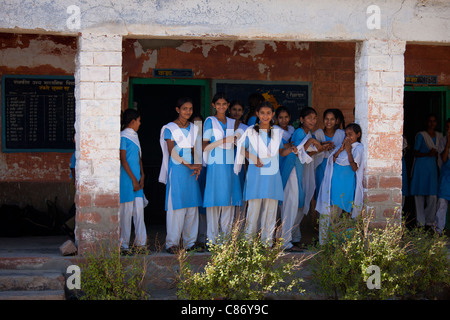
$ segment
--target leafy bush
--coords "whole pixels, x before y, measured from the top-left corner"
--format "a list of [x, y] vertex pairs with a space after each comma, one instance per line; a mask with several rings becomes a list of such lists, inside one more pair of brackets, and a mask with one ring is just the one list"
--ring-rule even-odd
[[[357, 219], [352, 219], [345, 216], [333, 220], [328, 229], [325, 243], [315, 248], [318, 252], [311, 264], [314, 282], [325, 295], [338, 299], [396, 299], [413, 298], [431, 293], [431, 288], [437, 288], [437, 284], [449, 285], [449, 264], [447, 257], [446, 238], [433, 235], [418, 228], [409, 230], [401, 223], [389, 221], [382, 227], [370, 227], [372, 216], [363, 213]], [[373, 273], [368, 272], [370, 266], [378, 266], [380, 273], [380, 287], [369, 289], [368, 282]]]
[[107, 245], [102, 243], [96, 247], [90, 250], [84, 255], [85, 261], [80, 264], [81, 274], [81, 294], [79, 298], [82, 300], [131, 300], [144, 299], [148, 296], [144, 288], [144, 282], [146, 274], [147, 266], [145, 255], [126, 256], [122, 256], [118, 245]]
[[299, 292], [303, 292], [299, 285], [304, 280], [292, 276], [300, 267], [305, 258], [285, 261], [281, 241], [276, 243], [271, 249], [256, 238], [247, 238], [239, 232], [239, 227], [234, 227], [230, 235], [218, 241], [218, 244], [210, 245], [211, 256], [209, 261], [202, 272], [194, 272], [188, 261], [189, 255], [184, 251], [179, 252], [178, 259], [180, 266], [180, 273], [177, 285], [177, 296], [181, 299], [203, 300], [212, 299], [252, 300], [263, 299], [268, 295], [288, 292], [296, 288]]

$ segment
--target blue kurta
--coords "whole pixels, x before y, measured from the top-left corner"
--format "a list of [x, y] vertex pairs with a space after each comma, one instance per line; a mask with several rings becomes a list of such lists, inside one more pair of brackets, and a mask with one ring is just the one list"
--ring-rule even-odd
[[[265, 199], [265, 198], [283, 201], [284, 198], [283, 187], [281, 176], [279, 169], [279, 152], [274, 157], [260, 160], [264, 163], [264, 166], [260, 168], [256, 167], [252, 160], [249, 160], [249, 164], [246, 176], [244, 191], [244, 200], [246, 201], [254, 199]], [[244, 143], [244, 147], [251, 153], [257, 155], [257, 152], [254, 150], [247, 137]], [[265, 131], [260, 130], [260, 134], [264, 142], [269, 145], [271, 139], [270, 139]], [[283, 148], [283, 144], [281, 140], [279, 148]]]
[[[203, 201], [203, 207], [224, 206], [240, 206], [242, 203], [242, 194], [239, 176], [234, 174], [234, 163], [235, 155], [234, 148], [226, 149], [217, 147], [209, 152], [207, 163], [207, 168], [205, 190]], [[212, 129], [212, 119], [206, 119], [204, 126], [204, 131], [203, 140], [211, 143], [216, 141], [216, 138]], [[224, 124], [220, 121], [218, 121], [220, 124], [224, 133], [226, 133], [226, 124]]]
[[[316, 194], [316, 198], [317, 200], [317, 196], [319, 189], [320, 191], [320, 186], [322, 182], [324, 175], [328, 159], [329, 158], [324, 158], [322, 162], [316, 168], [315, 174]], [[333, 137], [329, 137], [325, 135], [325, 140], [326, 142], [334, 140], [333, 139]]]
[[255, 125], [257, 118], [256, 116], [252, 116], [248, 119], [247, 124], [248, 126]]
[[[283, 185], [283, 189], [284, 189], [291, 173], [294, 168], [296, 170], [298, 190], [299, 191], [298, 198], [298, 207], [301, 208], [304, 206], [305, 198], [305, 193], [303, 189], [302, 183], [303, 177], [303, 165], [300, 161], [297, 155], [292, 152], [285, 157], [279, 157], [283, 158], [282, 163], [280, 166], [280, 171]], [[297, 128], [292, 135], [290, 139], [294, 146], [298, 146], [302, 142], [306, 135], [305, 131], [301, 128]]]
[[[126, 150], [126, 159], [135, 178], [139, 181], [141, 176], [140, 171], [140, 165], [139, 161], [140, 157], [139, 152], [139, 147], [133, 142], [131, 140], [121, 136], [120, 150]], [[143, 197], [143, 190], [141, 189], [135, 192], [133, 190], [133, 185], [132, 180], [125, 170], [121, 164], [120, 179], [120, 203], [124, 203], [132, 201], [137, 197]]]
[[331, 182], [331, 194], [330, 199], [331, 205], [336, 205], [342, 209], [347, 212], [351, 212], [354, 199], [356, 184], [356, 175], [350, 165], [342, 166], [334, 162], [333, 167], [333, 174]]
[[[172, 209], [176, 210], [184, 208], [197, 207], [202, 206], [202, 198], [199, 184], [195, 176], [192, 175], [194, 171], [176, 161], [170, 155], [168, 170], [168, 178], [166, 186], [166, 202], [165, 209], [167, 212], [169, 190], [171, 191]], [[192, 153], [190, 148], [182, 149], [175, 143], [175, 151], [186, 161], [192, 164], [193, 160]], [[168, 139], [173, 140], [172, 134], [170, 130], [166, 128], [164, 132], [164, 140]], [[191, 123], [187, 128], [181, 128], [182, 133], [187, 137], [189, 132], [193, 127]]]
[[[430, 157], [426, 156], [424, 157], [416, 157], [414, 162], [413, 171], [410, 188], [410, 195], [437, 195], [438, 191], [438, 173], [437, 162], [436, 157]], [[414, 150], [418, 151], [422, 153], [427, 153], [430, 151], [426, 145], [425, 141], [422, 135], [418, 134], [415, 141]], [[436, 138], [433, 138], [434, 143]]]

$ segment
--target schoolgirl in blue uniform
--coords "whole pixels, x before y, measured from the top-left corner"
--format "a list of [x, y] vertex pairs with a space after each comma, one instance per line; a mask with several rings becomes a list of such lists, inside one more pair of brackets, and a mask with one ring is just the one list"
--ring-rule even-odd
[[449, 158], [450, 138], [450, 119], [447, 119], [445, 128], [446, 136], [441, 140], [439, 149], [441, 166], [439, 184], [438, 200], [436, 216], [435, 225], [436, 231], [440, 234], [442, 234], [445, 227], [446, 221], [446, 217], [448, 205], [448, 201], [450, 200], [450, 162]]
[[163, 159], [159, 179], [159, 181], [166, 184], [166, 223], [167, 233], [165, 247], [167, 252], [171, 253], [175, 253], [179, 246], [181, 236], [182, 237], [183, 245], [187, 250], [194, 248], [198, 232], [198, 209], [202, 204], [202, 198], [199, 184], [197, 180], [202, 169], [201, 150], [201, 131], [199, 127], [189, 121], [193, 111], [193, 103], [191, 98], [181, 98], [177, 101], [176, 108], [178, 114], [178, 118], [162, 127], [160, 137], [160, 142], [163, 154]]
[[[435, 115], [428, 115], [426, 122], [427, 130], [417, 133], [413, 150], [414, 158], [410, 188], [410, 194], [414, 196], [416, 208], [416, 217], [418, 226], [430, 226], [434, 224], [436, 210], [436, 206], [438, 190], [438, 168], [437, 163], [438, 147], [442, 138], [442, 133], [436, 131], [437, 121]], [[425, 200], [427, 204], [425, 205]]]
[[280, 168], [284, 189], [284, 200], [281, 209], [281, 222], [282, 236], [284, 243], [284, 247], [290, 251], [297, 251], [302, 250], [296, 245], [301, 239], [300, 224], [304, 216], [309, 210], [309, 206], [314, 190], [313, 154], [322, 148], [321, 144], [312, 136], [312, 131], [315, 127], [317, 122], [317, 115], [315, 109], [308, 107], [301, 109], [300, 118], [300, 126], [292, 135], [290, 140], [295, 152], [287, 155]]
[[314, 157], [315, 173], [315, 182], [316, 190], [315, 194], [316, 200], [323, 178], [329, 155], [334, 148], [339, 148], [342, 144], [345, 137], [345, 131], [339, 128], [338, 120], [341, 114], [335, 109], [328, 109], [324, 111], [323, 116], [324, 128], [316, 130], [313, 135], [324, 147], [324, 151], [316, 154]]
[[278, 202], [283, 200], [283, 189], [281, 177], [279, 169], [279, 155], [285, 156], [293, 150], [284, 148], [282, 140], [282, 133], [280, 129], [273, 128], [272, 120], [274, 116], [274, 107], [268, 102], [264, 102], [257, 108], [256, 113], [258, 120], [254, 126], [249, 126], [242, 137], [237, 141], [237, 150], [236, 161], [234, 167], [234, 171], [237, 176], [246, 156], [249, 160], [249, 164], [246, 176], [244, 191], [244, 200], [248, 201], [248, 207], [247, 211], [245, 233], [248, 238], [255, 236], [258, 231], [261, 230], [261, 239], [267, 246], [272, 246], [275, 227]]
[[212, 105], [216, 112], [215, 116], [208, 117], [205, 121], [203, 133], [203, 147], [206, 166], [207, 164], [205, 191], [203, 199], [203, 205], [206, 209], [207, 219], [207, 239], [208, 243], [215, 244], [218, 237], [221, 232], [226, 235], [230, 233], [233, 222], [235, 211], [235, 206], [242, 206], [242, 194], [239, 177], [233, 173], [235, 153], [234, 149], [235, 135], [235, 120], [225, 116], [229, 105], [228, 97], [223, 93], [216, 93], [212, 100]]
[[129, 243], [131, 228], [132, 219], [135, 227], [135, 246], [142, 247], [146, 246], [147, 237], [144, 219], [144, 195], [143, 191], [144, 183], [144, 174], [141, 157], [141, 148], [137, 132], [141, 123], [141, 118], [138, 111], [133, 109], [128, 109], [123, 113], [122, 120], [122, 127], [120, 145], [120, 160], [121, 164], [120, 175], [120, 224], [120, 237], [121, 247], [124, 251], [129, 249]]
[[346, 126], [345, 132], [346, 136], [341, 146], [333, 151], [329, 156], [324, 176], [317, 199], [316, 210], [321, 214], [319, 226], [319, 240], [321, 244], [326, 236], [326, 231], [332, 219], [339, 216], [344, 211], [350, 213], [353, 219], [361, 212], [363, 201], [363, 188], [362, 184], [364, 168], [364, 146], [360, 143], [362, 132], [360, 127], [357, 123], [353, 123]]

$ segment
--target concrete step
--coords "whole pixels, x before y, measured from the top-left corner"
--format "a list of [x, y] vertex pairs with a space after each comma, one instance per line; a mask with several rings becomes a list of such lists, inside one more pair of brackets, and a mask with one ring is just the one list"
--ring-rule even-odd
[[64, 290], [38, 290], [34, 291], [0, 291], [0, 300], [65, 300], [65, 294]]
[[37, 291], [60, 290], [64, 290], [64, 277], [62, 273], [58, 271], [48, 270], [0, 270], [0, 292], [5, 291]]

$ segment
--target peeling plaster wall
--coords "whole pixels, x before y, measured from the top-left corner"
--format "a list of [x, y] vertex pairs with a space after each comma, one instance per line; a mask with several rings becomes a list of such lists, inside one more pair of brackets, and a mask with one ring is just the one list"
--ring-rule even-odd
[[438, 85], [445, 86], [450, 85], [450, 46], [423, 45], [411, 44], [407, 44], [405, 52], [405, 75], [438, 75]]
[[[276, 81], [307, 81], [312, 83], [312, 105], [318, 112], [320, 116], [326, 108], [336, 107], [341, 109], [348, 120], [353, 121], [354, 93], [355, 44], [343, 42], [290, 42], [268, 41], [248, 41], [222, 40], [218, 41], [206, 40], [202, 41], [192, 40], [186, 40], [176, 47], [162, 47], [158, 49], [144, 49], [138, 40], [132, 39], [125, 39], [124, 44], [123, 61], [124, 95], [122, 100], [123, 108], [127, 108], [128, 98], [128, 77], [152, 77], [153, 68], [187, 68], [193, 70], [195, 79], [261, 80]], [[323, 120], [319, 116], [319, 126]]]
[[[68, 209], [73, 201], [70, 189], [69, 169], [71, 153], [38, 152], [22, 153], [0, 153], [0, 204], [18, 204], [22, 206], [29, 204], [41, 210], [47, 210], [46, 199], [53, 200], [58, 196], [58, 203], [64, 209]], [[0, 77], [5, 74], [44, 75], [73, 75], [75, 67], [76, 38], [70, 37], [42, 35], [8, 34], [0, 33]]]

